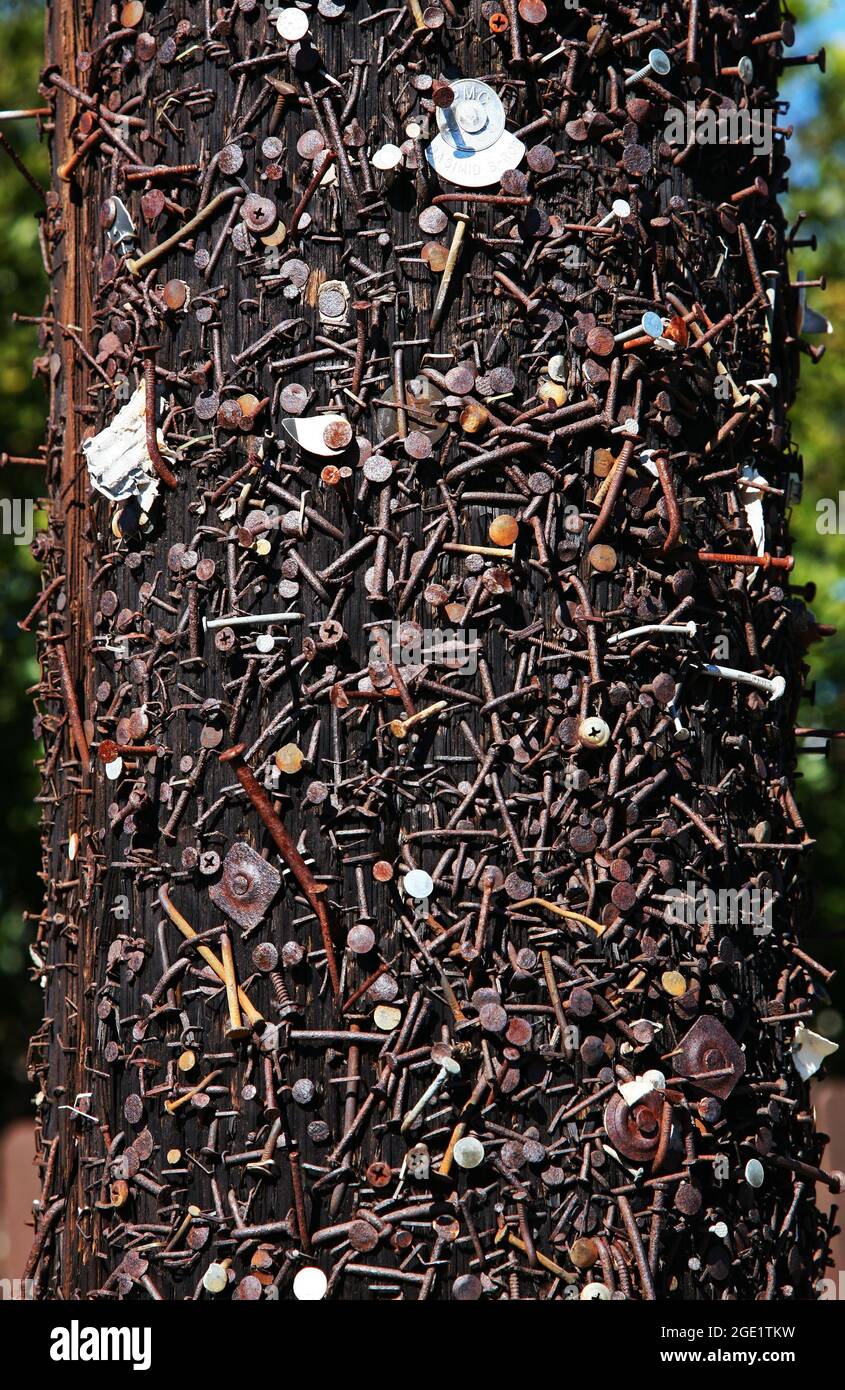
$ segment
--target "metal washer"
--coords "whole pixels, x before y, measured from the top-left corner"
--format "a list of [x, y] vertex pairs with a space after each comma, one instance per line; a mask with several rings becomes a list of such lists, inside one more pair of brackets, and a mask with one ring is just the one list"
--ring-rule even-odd
[[499, 139], [505, 128], [505, 113], [504, 108], [495, 90], [486, 83], [474, 79], [462, 78], [451, 84], [454, 92], [454, 100], [451, 106], [437, 109], [437, 123], [439, 132], [447, 143], [455, 149], [469, 149], [476, 151], [487, 149]]

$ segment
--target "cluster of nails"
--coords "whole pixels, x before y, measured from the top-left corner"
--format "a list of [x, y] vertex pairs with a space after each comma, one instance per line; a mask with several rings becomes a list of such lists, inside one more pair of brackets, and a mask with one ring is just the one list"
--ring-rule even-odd
[[[109, 28], [44, 73], [59, 170], [44, 222], [44, 252], [60, 304], [73, 217], [92, 300], [87, 320], [44, 312], [42, 368], [53, 384], [50, 529], [35, 541], [46, 583], [32, 614], [44, 665], [38, 696], [47, 899], [33, 949], [47, 1007], [29, 1061], [38, 1089], [43, 1187], [28, 1275], [47, 1296], [69, 1286], [98, 1297], [507, 1299], [804, 1296], [825, 1267], [828, 1233], [813, 1203], [824, 1154], [788, 1044], [825, 995], [830, 973], [800, 947], [808, 838], [792, 790], [802, 651], [823, 633], [789, 580], [787, 510], [801, 474], [783, 416], [806, 343], [783, 251], [801, 244], [774, 202], [788, 165], [781, 136], [764, 158], [748, 147], [669, 147], [661, 138], [670, 106], [769, 104], [792, 37], [775, 4], [710, 6], [705, 34], [696, 1], [576, 8], [535, 0], [370, 7], [331, 1], [275, 12], [248, 0], [224, 8], [114, 4]], [[482, 193], [440, 180], [426, 152], [461, 77], [482, 77], [526, 158]], [[141, 387], [153, 504], [91, 493], [79, 448]], [[672, 918], [670, 887], [771, 889], [774, 929], [762, 946], [749, 929]], [[475, 634], [475, 661], [396, 661], [395, 637], [413, 647], [440, 624]], [[82, 549], [89, 565], [81, 610], [66, 585]]]

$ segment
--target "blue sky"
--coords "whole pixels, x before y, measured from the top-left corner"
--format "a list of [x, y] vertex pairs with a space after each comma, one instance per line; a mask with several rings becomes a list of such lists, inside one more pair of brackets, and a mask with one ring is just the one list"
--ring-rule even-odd
[[[796, 55], [814, 51], [823, 46], [845, 45], [845, 0], [832, 0], [817, 17], [796, 25], [797, 37], [791, 53]], [[784, 78], [784, 96], [791, 102], [789, 120], [797, 125], [810, 118], [815, 110], [820, 73], [816, 66], [794, 69]]]

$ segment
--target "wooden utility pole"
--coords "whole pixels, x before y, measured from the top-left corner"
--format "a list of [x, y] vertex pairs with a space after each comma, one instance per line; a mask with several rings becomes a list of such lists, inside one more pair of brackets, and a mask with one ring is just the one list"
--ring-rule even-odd
[[785, 57], [779, 8], [555, 3], [270, 6], [52, 2], [43, 93], [55, 110], [54, 185], [46, 232], [52, 259], [50, 497], [40, 630], [45, 908], [34, 950], [44, 967], [45, 1021], [31, 1049], [45, 1184], [29, 1271], [43, 1297], [433, 1299], [810, 1297], [827, 1257], [815, 1186], [838, 1188], [807, 1108], [812, 1049], [802, 1034], [829, 974], [801, 948], [808, 840], [794, 796], [796, 712], [814, 621], [790, 586], [789, 512], [801, 472], [784, 417], [804, 348], [778, 195], [786, 168], [775, 91]]

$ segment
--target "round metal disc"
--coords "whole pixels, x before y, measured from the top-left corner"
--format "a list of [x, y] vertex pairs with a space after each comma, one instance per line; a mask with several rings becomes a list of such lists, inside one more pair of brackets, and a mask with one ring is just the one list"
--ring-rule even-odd
[[456, 98], [450, 107], [437, 108], [437, 127], [445, 141], [454, 149], [467, 149], [475, 151], [487, 149], [501, 136], [505, 127], [505, 110], [495, 90], [487, 84], [473, 79], [462, 78], [451, 84]]

